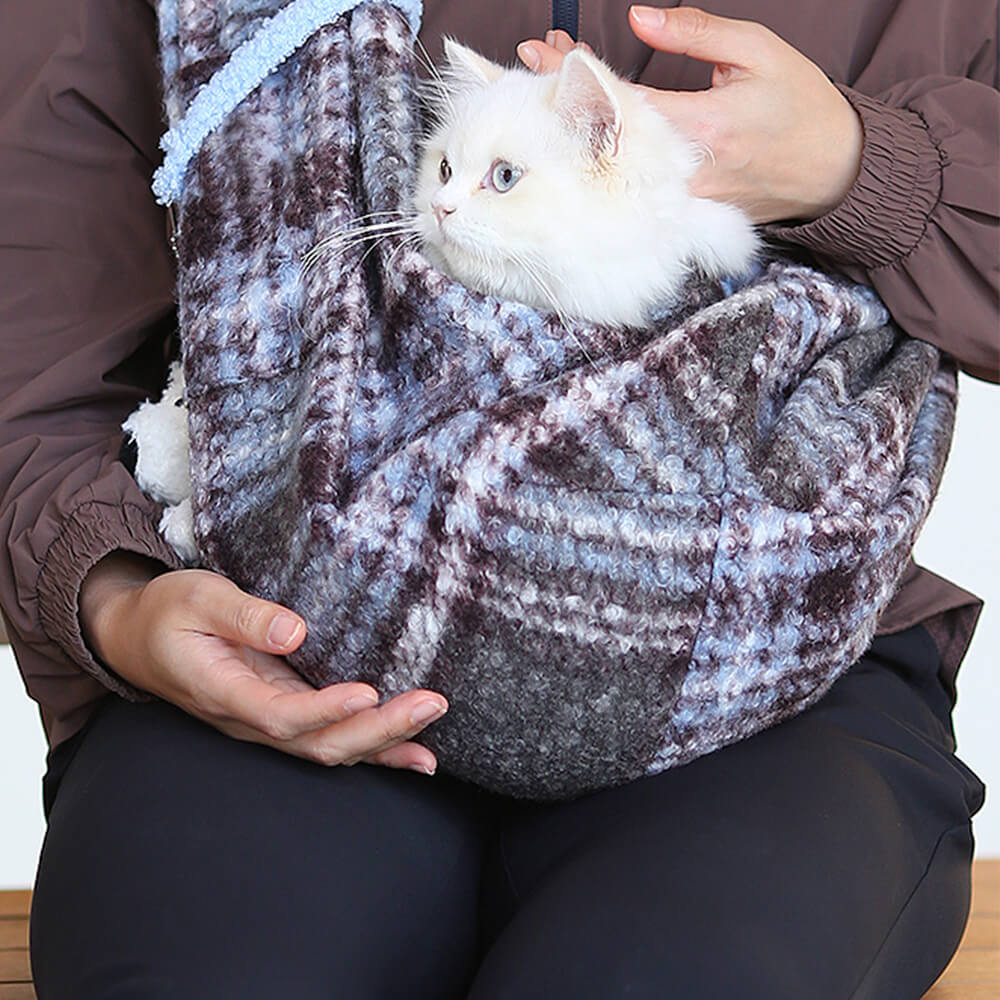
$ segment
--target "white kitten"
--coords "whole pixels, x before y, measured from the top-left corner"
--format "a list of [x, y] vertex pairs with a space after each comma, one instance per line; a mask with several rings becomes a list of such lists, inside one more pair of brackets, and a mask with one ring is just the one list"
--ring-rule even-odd
[[425, 253], [439, 269], [471, 288], [570, 316], [607, 324], [643, 326], [655, 309], [671, 302], [692, 267], [714, 276], [745, 273], [759, 245], [751, 221], [735, 207], [691, 196], [687, 183], [701, 161], [698, 152], [636, 89], [617, 77], [597, 58], [578, 48], [566, 56], [558, 73], [544, 75], [498, 66], [450, 39], [445, 39], [446, 71], [433, 97], [439, 123], [424, 146], [414, 204]]
[[[693, 267], [715, 276], [745, 272], [759, 245], [750, 221], [734, 207], [691, 196], [686, 185], [700, 159], [694, 148], [636, 91], [584, 50], [568, 53], [558, 74], [542, 75], [501, 67], [449, 39], [445, 41], [448, 68], [437, 96], [439, 122], [422, 152], [413, 218], [352, 228], [319, 245], [314, 254], [352, 241], [362, 234], [419, 231], [425, 254], [446, 274], [474, 289], [564, 315], [612, 325], [645, 326], [654, 310], [668, 305]], [[179, 405], [185, 387], [180, 364], [175, 362], [162, 401], [143, 404], [124, 425], [139, 446], [136, 479], [145, 491], [166, 505], [159, 531], [188, 564], [198, 561], [193, 531], [186, 409]]]

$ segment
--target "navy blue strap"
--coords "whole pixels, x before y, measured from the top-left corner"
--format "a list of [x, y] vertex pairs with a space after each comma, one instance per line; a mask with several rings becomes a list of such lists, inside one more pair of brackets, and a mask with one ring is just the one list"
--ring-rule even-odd
[[577, 0], [552, 0], [552, 23], [553, 29], [566, 31], [576, 42], [577, 38], [579, 10]]

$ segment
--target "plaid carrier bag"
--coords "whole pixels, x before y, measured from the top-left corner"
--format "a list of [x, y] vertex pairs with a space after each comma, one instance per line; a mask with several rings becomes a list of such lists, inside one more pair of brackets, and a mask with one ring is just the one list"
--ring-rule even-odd
[[295, 609], [308, 622], [308, 638], [288, 662], [317, 687], [353, 679], [370, 683], [386, 698], [418, 685], [445, 693], [451, 711], [420, 735], [444, 771], [502, 793], [536, 799], [567, 798], [673, 767], [782, 721], [815, 702], [864, 651], [890, 598], [939, 483], [952, 431], [956, 392], [955, 368], [932, 347], [902, 335], [872, 290], [788, 261], [767, 260], [739, 282], [692, 278], [649, 329], [606, 329], [477, 294], [443, 276], [402, 236], [363, 246], [339, 245], [335, 235], [362, 217], [405, 210], [415, 170], [420, 125], [412, 46], [420, 4], [162, 0], [159, 5], [165, 101], [172, 126], [156, 188], [177, 213], [179, 316], [190, 435], [194, 520], [200, 562], [251, 592]]

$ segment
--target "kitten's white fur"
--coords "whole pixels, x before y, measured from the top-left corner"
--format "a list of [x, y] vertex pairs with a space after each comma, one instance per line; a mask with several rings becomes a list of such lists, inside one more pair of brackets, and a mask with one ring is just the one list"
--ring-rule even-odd
[[[542, 75], [497, 65], [450, 39], [445, 40], [446, 71], [433, 96], [438, 121], [423, 150], [414, 204], [426, 255], [442, 270], [471, 288], [570, 316], [613, 325], [645, 325], [655, 309], [671, 302], [692, 267], [714, 276], [743, 273], [760, 245], [750, 220], [735, 207], [690, 195], [687, 184], [702, 158], [695, 148], [636, 90], [584, 49], [571, 50], [558, 73]], [[506, 161], [523, 171], [519, 180], [503, 194], [488, 185], [489, 170], [498, 161]], [[451, 178], [443, 185], [438, 170], [443, 156], [451, 167]]]
[[192, 510], [188, 423], [188, 412], [182, 401], [185, 384], [181, 362], [177, 360], [170, 365], [167, 386], [159, 402], [143, 402], [122, 425], [124, 431], [131, 434], [137, 446], [135, 478], [139, 486], [156, 501], [165, 505], [159, 526], [160, 534], [188, 565], [198, 562], [198, 549], [194, 535]]
[[[570, 316], [613, 325], [645, 325], [652, 311], [670, 303], [690, 269], [696, 267], [712, 275], [737, 274], [748, 267], [759, 245], [751, 223], [737, 208], [691, 196], [686, 185], [700, 161], [695, 149], [636, 91], [583, 49], [568, 53], [558, 74], [542, 75], [501, 67], [446, 39], [447, 70], [437, 99], [440, 121], [423, 150], [415, 199], [416, 221], [426, 254], [440, 269], [471, 288]], [[165, 506], [159, 531], [188, 565], [197, 563], [198, 551], [193, 530], [186, 408], [180, 405], [185, 384], [180, 363], [175, 361], [161, 402], [142, 404], [122, 427], [134, 436], [139, 451], [135, 477], [142, 488]], [[521, 178], [504, 194], [483, 184], [498, 159], [522, 169]], [[447, 186], [438, 179], [441, 156], [447, 156], [453, 173]], [[436, 205], [444, 218], [443, 226], [433, 211]]]

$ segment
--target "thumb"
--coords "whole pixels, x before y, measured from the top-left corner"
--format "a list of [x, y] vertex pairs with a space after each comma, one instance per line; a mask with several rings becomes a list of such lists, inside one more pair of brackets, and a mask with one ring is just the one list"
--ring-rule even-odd
[[216, 635], [242, 643], [256, 649], [280, 654], [290, 652], [300, 645], [306, 635], [306, 623], [300, 616], [278, 604], [255, 597], [243, 591], [233, 583], [220, 575], [216, 575], [212, 595], [205, 595], [204, 610], [210, 630]]
[[762, 59], [761, 49], [767, 32], [752, 22], [720, 17], [695, 8], [683, 7], [667, 10], [648, 6], [634, 5], [629, 9], [629, 21], [635, 35], [656, 50], [686, 55], [702, 61], [753, 69]]

